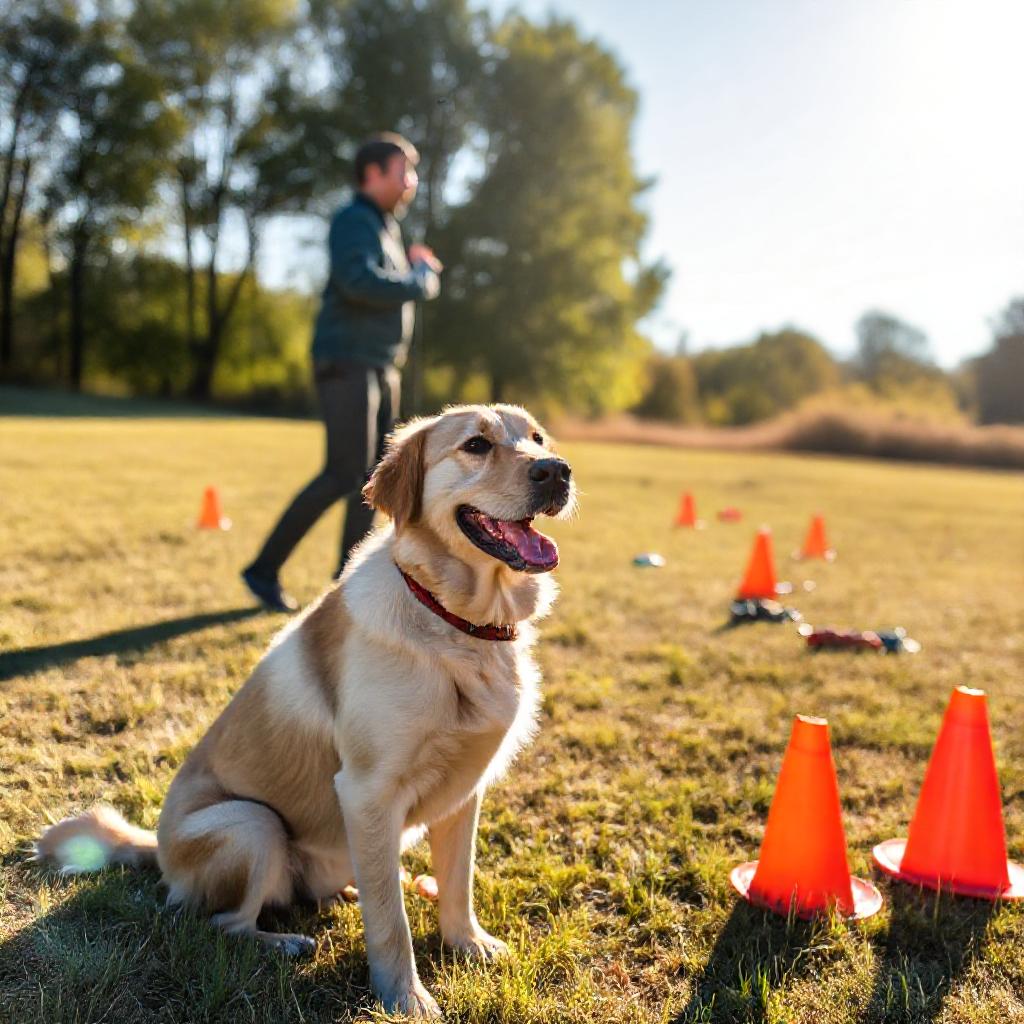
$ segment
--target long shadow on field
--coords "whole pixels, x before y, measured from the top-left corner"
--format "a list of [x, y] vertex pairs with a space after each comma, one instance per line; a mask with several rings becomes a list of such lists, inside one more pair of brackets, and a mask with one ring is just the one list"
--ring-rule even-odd
[[[181, 1024], [202, 1021], [216, 1024], [349, 1021], [358, 1015], [362, 1020], [373, 1003], [362, 941], [357, 908], [346, 907], [321, 916], [314, 910], [295, 910], [273, 922], [317, 938], [320, 948], [314, 960], [290, 960], [249, 940], [224, 935], [197, 914], [164, 908], [164, 893], [154, 869], [113, 870], [67, 880], [49, 876], [52, 907], [0, 943], [0, 1020], [29, 1024], [57, 1024], [86, 1021], [116, 1021], [120, 1024]], [[33, 889], [42, 880], [34, 869], [8, 863]], [[416, 949], [423, 963], [425, 949]]]
[[213, 626], [242, 620], [261, 613], [259, 607], [247, 607], [192, 615], [108, 633], [86, 639], [45, 646], [18, 649], [0, 654], [0, 682], [85, 658], [145, 649], [155, 644]]
[[895, 883], [885, 893], [891, 920], [884, 946], [877, 951], [878, 964], [872, 993], [861, 1019], [865, 1024], [879, 1022], [926, 1024], [936, 1018], [949, 994], [977, 958], [984, 954], [989, 924], [997, 908], [993, 902], [944, 895]]
[[827, 954], [831, 944], [826, 933], [827, 925], [797, 920], [790, 921], [754, 907], [741, 900], [737, 902], [717, 939], [704, 969], [693, 981], [693, 991], [687, 1004], [672, 1024], [755, 1022], [767, 1020], [774, 991], [822, 967], [822, 954]]

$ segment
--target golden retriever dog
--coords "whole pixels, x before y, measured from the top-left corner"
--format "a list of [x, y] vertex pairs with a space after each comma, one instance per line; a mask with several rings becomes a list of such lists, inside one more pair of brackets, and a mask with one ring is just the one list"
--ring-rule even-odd
[[429, 838], [443, 942], [474, 955], [492, 957], [508, 950], [480, 926], [473, 910], [472, 881], [477, 820], [485, 785], [503, 770], [535, 729], [539, 673], [531, 657], [536, 622], [555, 597], [556, 545], [531, 525], [538, 515], [566, 517], [576, 505], [570, 466], [554, 453], [546, 432], [522, 407], [459, 406], [397, 429], [363, 492], [367, 501], [392, 521], [366, 538], [337, 584], [278, 635], [251, 675], [186, 760], [170, 786], [155, 835], [130, 825], [111, 809], [102, 807], [49, 828], [38, 841], [37, 854], [75, 869], [76, 850], [100, 851], [94, 862], [158, 862], [172, 903], [200, 906], [227, 932], [249, 935], [291, 954], [316, 948], [310, 937], [261, 931], [256, 921], [264, 907], [285, 905], [296, 898], [329, 899], [351, 884], [358, 886], [373, 989], [387, 1010], [434, 1018], [441, 1012], [417, 976], [400, 878], [400, 853], [425, 832]]

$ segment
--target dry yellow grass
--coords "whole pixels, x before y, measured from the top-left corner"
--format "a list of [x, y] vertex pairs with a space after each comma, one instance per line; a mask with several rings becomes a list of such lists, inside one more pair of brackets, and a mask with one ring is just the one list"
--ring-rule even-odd
[[[481, 920], [515, 950], [506, 965], [469, 966], [439, 948], [434, 908], [409, 897], [418, 964], [451, 1020], [466, 1022], [921, 1022], [1024, 1021], [1024, 910], [920, 893], [880, 880], [888, 904], [880, 915], [858, 928], [838, 921], [791, 925], [738, 903], [727, 882], [729, 867], [756, 854], [793, 713], [830, 717], [852, 867], [868, 874], [870, 845], [905, 830], [948, 692], [962, 682], [988, 689], [1011, 854], [1024, 860], [1024, 762], [1021, 586], [1024, 480], [1006, 473], [788, 455], [705, 452], [582, 443], [565, 446], [583, 491], [581, 518], [554, 527], [562, 552], [562, 595], [539, 645], [546, 692], [539, 738], [484, 802], [476, 893]], [[250, 611], [237, 575], [286, 499], [316, 466], [321, 440], [315, 424], [226, 417], [169, 419], [8, 417], [0, 423], [0, 1022], [336, 1021], [377, 1019], [368, 991], [358, 909], [296, 912], [286, 923], [320, 941], [314, 960], [294, 964], [218, 934], [202, 920], [166, 912], [155, 873], [114, 871], [66, 880], [27, 863], [27, 843], [47, 821], [105, 798], [142, 825], [152, 825], [175, 767], [254, 664], [281, 620]], [[915, 658], [807, 654], [791, 625], [719, 631], [757, 524], [772, 523], [783, 576], [817, 579], [818, 589], [795, 600], [810, 620], [844, 626], [905, 625], [925, 646]], [[332, 514], [305, 541], [286, 571], [288, 585], [305, 601], [316, 595], [334, 564], [339, 519]], [[840, 559], [832, 566], [799, 565], [787, 560], [814, 510], [824, 511]], [[218, 483], [235, 528], [227, 534], [196, 533], [193, 524], [205, 484]], [[673, 531], [669, 526], [682, 488], [694, 491], [707, 531]], [[636, 570], [631, 556], [649, 549], [667, 556], [663, 570]], [[729, 503], [747, 514], [739, 527], [714, 524], [714, 511]], [[420, 851], [408, 866], [430, 867]]]

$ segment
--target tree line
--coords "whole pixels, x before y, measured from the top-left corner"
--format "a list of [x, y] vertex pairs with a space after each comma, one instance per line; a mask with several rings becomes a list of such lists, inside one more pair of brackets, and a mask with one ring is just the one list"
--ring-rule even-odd
[[819, 342], [794, 329], [763, 336], [746, 346], [695, 354], [659, 355], [637, 326], [659, 301], [669, 270], [640, 256], [648, 221], [629, 142], [638, 100], [615, 56], [562, 19], [531, 20], [517, 13], [497, 20], [459, 0], [0, 0], [0, 378], [201, 399], [251, 396], [277, 402], [307, 395], [308, 343], [316, 297], [297, 289], [269, 289], [255, 275], [260, 258], [273, 258], [271, 227], [308, 215], [326, 219], [346, 194], [355, 149], [383, 127], [405, 133], [420, 149], [421, 192], [405, 223], [406, 237], [431, 243], [447, 264], [442, 297], [424, 308], [411, 369], [413, 404], [422, 408], [445, 400], [522, 398], [589, 413], [625, 409], [662, 418], [726, 423], [751, 422], [854, 378], [870, 389], [939, 395], [997, 418], [1021, 416], [1017, 394], [994, 398], [1021, 346], [1020, 310], [1006, 312], [992, 353], [956, 377], [937, 371], [909, 328], [875, 313], [854, 365], [839, 365]]
[[857, 349], [849, 360], [838, 360], [820, 340], [794, 326], [760, 334], [754, 341], [688, 355], [685, 336], [675, 354], [652, 354], [647, 361], [644, 394], [632, 411], [643, 418], [688, 424], [704, 423], [721, 426], [738, 426], [769, 419], [818, 396], [933, 418], [959, 417], [985, 423], [1024, 423], [1024, 298], [1012, 300], [992, 324], [993, 344], [990, 351], [946, 372], [934, 363], [925, 332], [886, 312], [874, 309], [863, 314], [855, 325]]
[[638, 250], [648, 221], [636, 202], [646, 186], [634, 169], [628, 141], [637, 99], [612, 55], [557, 18], [538, 25], [516, 14], [497, 22], [459, 0], [135, 0], [75, 4], [66, 0], [8, 0], [0, 4], [0, 188], [0, 372], [14, 378], [121, 381], [135, 390], [202, 398], [243, 388], [290, 388], [310, 310], [304, 296], [261, 289], [254, 273], [271, 219], [311, 213], [326, 217], [343, 196], [357, 145], [383, 127], [403, 132], [421, 149], [421, 194], [406, 220], [406, 235], [430, 241], [448, 265], [443, 300], [427, 311], [419, 373], [453, 392], [474, 387], [495, 396], [568, 392], [579, 407], [598, 409], [633, 398], [646, 345], [635, 323], [654, 306], [666, 275], [663, 266], [642, 264]]

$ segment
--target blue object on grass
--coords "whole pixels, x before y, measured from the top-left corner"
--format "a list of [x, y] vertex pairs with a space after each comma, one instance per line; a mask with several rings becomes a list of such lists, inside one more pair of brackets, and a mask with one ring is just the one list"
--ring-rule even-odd
[[658, 568], [666, 566], [666, 561], [663, 556], [655, 552], [647, 552], [635, 556], [633, 560], [633, 564], [640, 567], [656, 567]]

